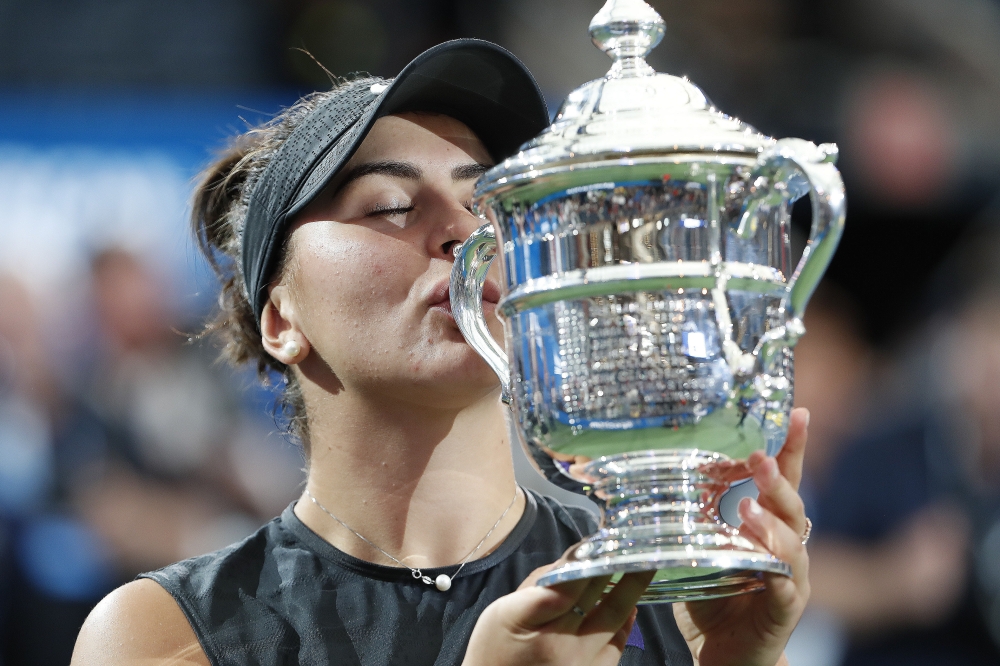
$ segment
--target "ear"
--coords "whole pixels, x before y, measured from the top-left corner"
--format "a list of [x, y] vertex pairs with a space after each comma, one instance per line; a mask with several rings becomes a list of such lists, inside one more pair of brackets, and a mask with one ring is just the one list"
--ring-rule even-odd
[[271, 288], [261, 316], [260, 326], [262, 342], [265, 350], [274, 358], [287, 365], [296, 365], [308, 356], [311, 345], [299, 326], [294, 299], [287, 285], [280, 284]]

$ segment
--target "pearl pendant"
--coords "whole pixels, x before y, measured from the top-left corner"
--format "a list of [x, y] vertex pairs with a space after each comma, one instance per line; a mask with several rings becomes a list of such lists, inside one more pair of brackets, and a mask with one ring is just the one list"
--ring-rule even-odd
[[449, 590], [452, 584], [452, 580], [449, 576], [444, 574], [441, 574], [436, 577], [435, 581], [435, 585], [437, 589], [443, 592]]

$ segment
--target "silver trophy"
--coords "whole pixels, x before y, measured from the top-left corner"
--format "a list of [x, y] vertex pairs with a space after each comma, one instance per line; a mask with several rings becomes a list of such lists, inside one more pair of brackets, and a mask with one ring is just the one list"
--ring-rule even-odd
[[[732, 483], [750, 476], [745, 459], [756, 450], [777, 454], [785, 439], [792, 402], [793, 346], [804, 331], [801, 316], [839, 241], [845, 218], [845, 199], [835, 145], [768, 137], [714, 108], [702, 91], [686, 79], [655, 72], [643, 59], [666, 32], [662, 18], [642, 0], [609, 0], [589, 25], [592, 40], [615, 61], [608, 74], [571, 92], [548, 130], [481, 177], [473, 199], [486, 222], [457, 252], [450, 287], [453, 313], [464, 336], [498, 374], [528, 454], [548, 480], [596, 499], [604, 508], [601, 528], [571, 551], [569, 562], [541, 578], [542, 585], [580, 578], [656, 569], [643, 603], [714, 598], [762, 589], [762, 572], [790, 575], [790, 567], [719, 518], [719, 499]], [[493, 257], [499, 257], [503, 296], [496, 311], [504, 323], [506, 352], [489, 334], [482, 310], [482, 285]], [[796, 267], [790, 258], [790, 203], [807, 193], [812, 203], [812, 234]]]

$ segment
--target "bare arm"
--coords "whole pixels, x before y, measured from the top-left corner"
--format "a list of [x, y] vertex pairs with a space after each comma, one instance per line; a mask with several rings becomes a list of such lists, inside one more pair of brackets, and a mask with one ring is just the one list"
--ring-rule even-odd
[[211, 666], [186, 618], [172, 597], [159, 584], [147, 579], [141, 579], [122, 586], [103, 599], [89, 615], [82, 628], [75, 646], [71, 666]]

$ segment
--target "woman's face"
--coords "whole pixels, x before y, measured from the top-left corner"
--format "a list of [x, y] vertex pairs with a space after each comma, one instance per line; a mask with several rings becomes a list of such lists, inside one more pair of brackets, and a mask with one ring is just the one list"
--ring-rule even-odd
[[[454, 249], [483, 222], [470, 211], [473, 183], [493, 163], [486, 149], [469, 128], [453, 118], [435, 114], [406, 113], [379, 119], [337, 179], [299, 215], [291, 231], [287, 268], [282, 279], [289, 301], [290, 321], [306, 339], [310, 350], [299, 369], [319, 384], [333, 380], [348, 389], [379, 393], [441, 407], [456, 406], [481, 398], [496, 388], [498, 382], [486, 365], [465, 342], [451, 314], [448, 287]], [[490, 281], [484, 291], [484, 307], [496, 337], [500, 333], [493, 306], [500, 295], [496, 282]]]

